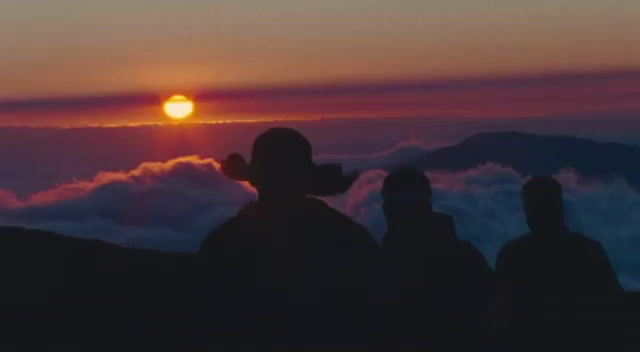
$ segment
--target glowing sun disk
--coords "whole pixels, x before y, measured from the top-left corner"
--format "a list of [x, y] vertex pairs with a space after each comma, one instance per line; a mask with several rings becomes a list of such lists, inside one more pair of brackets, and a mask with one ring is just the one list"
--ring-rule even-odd
[[186, 97], [182, 95], [175, 95], [171, 97], [164, 103], [163, 108], [167, 116], [174, 119], [183, 119], [189, 116], [193, 113], [194, 107], [194, 103]]

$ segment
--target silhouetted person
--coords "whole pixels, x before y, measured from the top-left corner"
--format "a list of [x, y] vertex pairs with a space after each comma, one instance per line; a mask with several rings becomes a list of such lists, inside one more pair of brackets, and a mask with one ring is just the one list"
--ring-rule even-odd
[[382, 189], [384, 214], [386, 218], [388, 230], [383, 240], [383, 249], [385, 261], [388, 308], [390, 312], [387, 319], [387, 325], [392, 331], [392, 343], [412, 348], [435, 346], [442, 348], [458, 349], [464, 346], [472, 346], [477, 350], [482, 341], [484, 320], [489, 298], [493, 290], [491, 269], [483, 255], [470, 243], [457, 238], [452, 218], [448, 215], [433, 211], [431, 202], [432, 192], [430, 182], [422, 171], [407, 168], [398, 170], [388, 175]]
[[239, 154], [232, 154], [222, 165], [223, 172], [234, 179], [250, 182], [258, 191], [258, 201], [248, 204], [235, 216], [212, 232], [203, 242], [199, 253], [211, 270], [212, 276], [224, 291], [230, 292], [228, 299], [247, 311], [238, 325], [248, 330], [248, 323], [256, 313], [261, 320], [253, 331], [240, 331], [238, 338], [245, 341], [251, 337], [265, 340], [256, 342], [266, 348], [287, 346], [304, 347], [356, 343], [359, 332], [366, 333], [360, 322], [353, 320], [360, 317], [366, 320], [364, 314], [356, 311], [367, 302], [366, 293], [373, 274], [377, 246], [365, 228], [313, 196], [318, 195], [325, 196], [342, 193], [350, 187], [358, 175], [343, 175], [340, 165], [315, 165], [312, 160], [312, 147], [305, 137], [293, 129], [273, 128], [260, 135], [253, 144], [251, 161], [247, 163]]
[[533, 347], [532, 342], [544, 346], [550, 341], [561, 341], [569, 345], [575, 345], [586, 341], [605, 328], [596, 318], [603, 302], [621, 291], [620, 285], [601, 245], [596, 241], [566, 228], [561, 184], [551, 177], [536, 176], [527, 181], [522, 189], [523, 206], [530, 232], [509, 242], [501, 249], [496, 261], [496, 274], [499, 286], [499, 308], [502, 312], [503, 326], [509, 326], [508, 332], [515, 343]]

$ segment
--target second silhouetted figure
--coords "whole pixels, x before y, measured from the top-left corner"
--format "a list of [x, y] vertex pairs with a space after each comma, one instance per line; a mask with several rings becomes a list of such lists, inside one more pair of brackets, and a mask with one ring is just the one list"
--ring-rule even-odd
[[383, 184], [383, 207], [388, 230], [383, 240], [384, 263], [386, 270], [385, 290], [387, 301], [387, 329], [392, 332], [392, 345], [418, 348], [436, 345], [456, 349], [471, 345], [476, 349], [482, 340], [483, 323], [489, 298], [492, 292], [492, 271], [483, 255], [471, 243], [459, 239], [456, 235], [452, 218], [448, 215], [433, 211], [431, 202], [432, 192], [429, 181], [422, 171], [406, 168], [395, 171], [388, 175]]

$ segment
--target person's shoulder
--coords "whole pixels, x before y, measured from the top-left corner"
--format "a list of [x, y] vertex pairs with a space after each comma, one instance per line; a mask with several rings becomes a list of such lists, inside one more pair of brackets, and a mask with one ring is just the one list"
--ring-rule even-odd
[[530, 232], [522, 235], [518, 236], [507, 241], [501, 248], [498, 254], [498, 258], [503, 257], [518, 256], [518, 253], [525, 251], [533, 245], [534, 239]]
[[315, 210], [320, 216], [328, 218], [331, 220], [338, 221], [343, 223], [347, 223], [352, 225], [356, 225], [364, 229], [364, 227], [356, 222], [348, 216], [330, 206], [322, 200], [315, 198], [307, 198], [307, 205]]
[[453, 219], [451, 215], [445, 213], [434, 211], [431, 213], [434, 218], [439, 219], [445, 221], [453, 221]]
[[569, 231], [568, 234], [572, 241], [581, 247], [588, 252], [600, 252], [604, 250], [602, 244], [598, 241], [578, 232]]
[[464, 250], [470, 253], [479, 254], [480, 254], [480, 252], [470, 241], [466, 240], [459, 239], [458, 242], [460, 247]]
[[370, 239], [369, 231], [364, 226], [352, 219], [352, 218], [330, 206], [325, 202], [316, 198], [308, 198], [307, 201], [310, 207], [314, 208], [320, 216], [326, 225], [339, 227], [353, 234]]
[[250, 225], [251, 219], [256, 211], [256, 203], [251, 203], [246, 205], [236, 214], [212, 230], [206, 237], [201, 244], [199, 253], [201, 254], [209, 250], [208, 248], [221, 242], [225, 242], [227, 238], [232, 238], [237, 235], [237, 233], [241, 232]]
[[530, 258], [529, 254], [532, 250], [533, 239], [531, 234], [527, 233], [507, 241], [500, 249], [495, 260], [495, 272], [499, 280], [511, 281], [516, 279], [518, 270], [520, 266], [527, 262], [527, 258]]
[[437, 212], [433, 211], [431, 214], [432, 219], [440, 223], [449, 224], [453, 224], [453, 217], [450, 215], [445, 213]]
[[567, 231], [567, 235], [574, 241], [583, 243], [590, 246], [599, 245], [599, 242], [581, 233], [573, 231]]
[[534, 236], [530, 233], [525, 233], [511, 239], [506, 242], [504, 247], [512, 248], [516, 248], [523, 247], [530, 245], [531, 243], [535, 242], [535, 240]]
[[475, 263], [482, 263], [482, 265], [488, 265], [486, 258], [479, 249], [475, 246], [469, 241], [465, 240], [459, 240], [460, 247], [465, 256]]
[[452, 215], [433, 211], [430, 216], [431, 218], [431, 224], [436, 228], [449, 233], [455, 236], [455, 227]]
[[228, 229], [234, 228], [246, 225], [250, 223], [255, 221], [258, 216], [259, 211], [257, 203], [253, 202], [246, 205], [238, 211], [238, 213], [230, 218], [215, 229], [210, 233], [218, 233]]

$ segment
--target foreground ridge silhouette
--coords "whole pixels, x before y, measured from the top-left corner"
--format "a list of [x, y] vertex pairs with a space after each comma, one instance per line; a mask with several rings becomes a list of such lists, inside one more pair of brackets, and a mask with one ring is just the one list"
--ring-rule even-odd
[[385, 269], [386, 329], [392, 332], [389, 347], [430, 348], [447, 346], [454, 350], [473, 347], [476, 351], [486, 345], [484, 325], [489, 300], [493, 292], [493, 282], [492, 271], [483, 255], [470, 243], [457, 238], [451, 216], [433, 211], [431, 202], [432, 192], [430, 183], [424, 173], [416, 169], [404, 168], [390, 173], [384, 181], [382, 191], [384, 212], [388, 229], [383, 240], [384, 263]]
[[536, 176], [528, 180], [522, 188], [522, 200], [527, 223], [531, 232], [508, 242], [497, 255], [496, 272], [499, 288], [499, 302], [508, 315], [503, 317], [509, 327], [504, 333], [511, 338], [516, 345], [523, 341], [531, 341], [530, 348], [534, 349], [544, 346], [563, 344], [574, 347], [581, 345], [593, 347], [593, 343], [605, 343], [610, 348], [619, 337], [607, 336], [607, 330], [612, 328], [604, 324], [609, 317], [598, 314], [602, 304], [616, 298], [622, 291], [612, 267], [600, 243], [581, 234], [569, 230], [565, 224], [562, 187], [555, 179], [545, 176]]
[[253, 144], [251, 162], [247, 162], [237, 154], [230, 156], [222, 165], [223, 172], [235, 179], [250, 182], [258, 191], [258, 201], [247, 205], [235, 216], [212, 232], [202, 243], [199, 253], [209, 268], [212, 280], [216, 281], [224, 300], [234, 308], [228, 313], [239, 322], [238, 330], [245, 333], [251, 324], [258, 339], [252, 347], [287, 348], [360, 346], [371, 337], [366, 327], [370, 322], [367, 296], [376, 266], [377, 246], [365, 228], [311, 195], [334, 195], [346, 191], [358, 175], [343, 175], [340, 167], [335, 165], [318, 165], [313, 163], [311, 145], [304, 136], [292, 129], [274, 128], [260, 135]]

